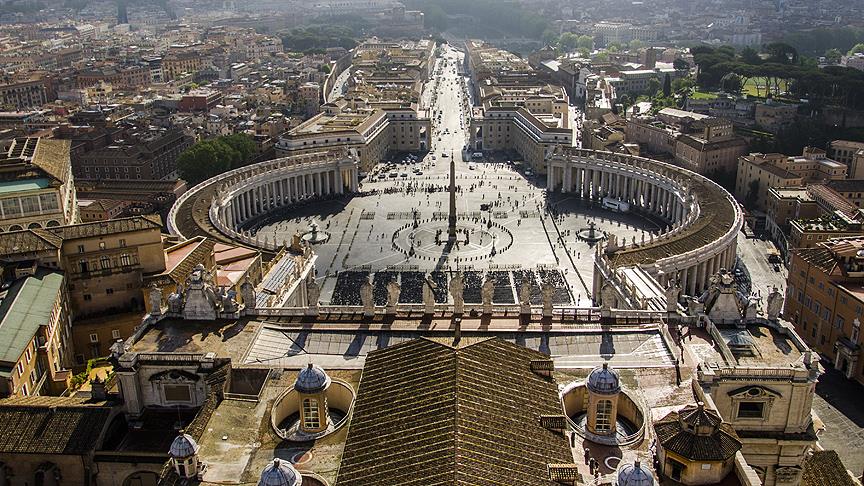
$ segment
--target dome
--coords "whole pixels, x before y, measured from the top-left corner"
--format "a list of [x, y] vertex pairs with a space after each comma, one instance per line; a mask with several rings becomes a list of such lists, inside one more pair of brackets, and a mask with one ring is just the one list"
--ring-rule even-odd
[[259, 481], [258, 486], [300, 486], [302, 483], [302, 478], [298, 471], [288, 462], [275, 458], [272, 463], [268, 464], [263, 470]]
[[642, 468], [640, 461], [636, 460], [633, 464], [625, 464], [619, 467], [617, 475], [617, 486], [654, 486], [655, 482], [653, 476], [650, 471]]
[[595, 393], [606, 394], [615, 394], [620, 392], [620, 382], [618, 372], [609, 367], [607, 363], [603, 363], [602, 367], [594, 368], [588, 377], [587, 384], [588, 390]]
[[174, 458], [186, 458], [194, 455], [199, 451], [199, 446], [196, 442], [190, 435], [186, 434], [181, 430], [179, 434], [172, 443], [169, 450], [169, 455]]
[[308, 366], [300, 371], [294, 386], [297, 391], [303, 393], [316, 393], [327, 389], [331, 383], [331, 379], [321, 367], [309, 363]]

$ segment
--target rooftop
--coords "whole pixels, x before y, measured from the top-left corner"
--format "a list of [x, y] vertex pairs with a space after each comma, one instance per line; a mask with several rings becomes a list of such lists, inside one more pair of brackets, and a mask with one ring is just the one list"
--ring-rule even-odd
[[33, 339], [40, 326], [49, 324], [52, 318], [52, 310], [62, 287], [64, 278], [61, 272], [49, 271], [40, 269], [34, 276], [25, 277], [14, 282], [4, 295], [0, 294], [0, 343], [0, 361], [12, 363], [16, 362]]
[[540, 415], [561, 415], [556, 382], [531, 371], [531, 360], [546, 359], [544, 354], [494, 338], [453, 345], [440, 340], [418, 339], [370, 353], [366, 362], [337, 482], [339, 486], [366, 484], [404, 484], [444, 485], [463, 484], [490, 485], [498, 484], [525, 485], [557, 484], [549, 479], [547, 465], [551, 463], [574, 463], [566, 438], [540, 426]]

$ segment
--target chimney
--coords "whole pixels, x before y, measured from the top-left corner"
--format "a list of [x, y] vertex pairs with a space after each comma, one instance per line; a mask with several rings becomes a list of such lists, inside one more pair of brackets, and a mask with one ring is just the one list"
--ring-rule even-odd
[[459, 343], [461, 340], [461, 321], [462, 321], [461, 317], [456, 317], [454, 320], [454, 326], [455, 324], [454, 333], [454, 345]]
[[554, 370], [554, 361], [551, 359], [536, 359], [530, 361], [530, 370], [534, 373], [546, 377], [551, 377]]
[[560, 434], [563, 434], [567, 428], [566, 419], [564, 415], [539, 415], [540, 426], [543, 428]]

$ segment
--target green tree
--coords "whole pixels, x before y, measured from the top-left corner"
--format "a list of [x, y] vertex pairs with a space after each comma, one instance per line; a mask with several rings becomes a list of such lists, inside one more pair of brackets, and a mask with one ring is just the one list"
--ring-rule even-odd
[[235, 134], [221, 137], [217, 140], [227, 145], [232, 149], [238, 152], [239, 156], [236, 162], [232, 164], [232, 168], [236, 168], [243, 165], [252, 159], [256, 152], [256, 145], [250, 136], [244, 133]]
[[864, 53], [864, 43], [859, 43], [855, 45], [847, 52], [847, 55], [853, 55], [857, 53]]
[[742, 77], [734, 72], [730, 72], [724, 76], [721, 80], [721, 88], [728, 93], [735, 94], [739, 94], [743, 88], [743, 84]]
[[682, 71], [689, 70], [690, 68], [690, 64], [685, 60], [680, 58], [676, 58], [673, 62], [673, 67], [675, 70]]
[[672, 83], [672, 89], [675, 93], [679, 93], [692, 89], [694, 86], [694, 82], [692, 78], [688, 76], [689, 77], [675, 79]]
[[630, 50], [638, 50], [644, 47], [644, 42], [638, 39], [633, 39], [635, 40], [630, 41], [628, 45], [628, 46]]
[[661, 85], [660, 80], [655, 77], [653, 77], [648, 80], [648, 96], [653, 97], [661, 90]]
[[758, 53], [753, 47], [748, 46], [741, 49], [741, 60], [748, 64], [761, 64], [762, 60]]
[[594, 40], [591, 36], [585, 35], [580, 35], [577, 40], [577, 47], [580, 49], [584, 49], [589, 51], [594, 48]]
[[208, 140], [197, 143], [179, 155], [177, 160], [177, 164], [181, 177], [190, 185], [194, 185], [221, 173], [228, 171], [231, 167], [231, 162], [221, 147], [213, 141]]
[[663, 94], [664, 98], [666, 98], [670, 97], [672, 90], [671, 82], [671, 78], [669, 74], [667, 72], [664, 77], [663, 90]]
[[577, 47], [579, 37], [571, 32], [564, 32], [558, 39], [558, 47], [561, 51], [565, 52], [569, 52], [573, 50]]
[[829, 63], [837, 64], [841, 61], [842, 53], [839, 49], [833, 48], [826, 51], [824, 56]]
[[627, 93], [618, 98], [618, 102], [622, 105], [623, 111], [623, 116], [626, 120], [627, 116], [627, 110], [633, 103], [632, 99]]

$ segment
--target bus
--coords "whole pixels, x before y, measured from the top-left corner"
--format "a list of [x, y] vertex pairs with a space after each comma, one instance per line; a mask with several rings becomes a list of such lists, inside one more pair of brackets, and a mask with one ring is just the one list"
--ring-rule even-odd
[[604, 197], [602, 201], [602, 208], [618, 212], [629, 212], [629, 205], [627, 202], [621, 201], [617, 199], [609, 197]]

